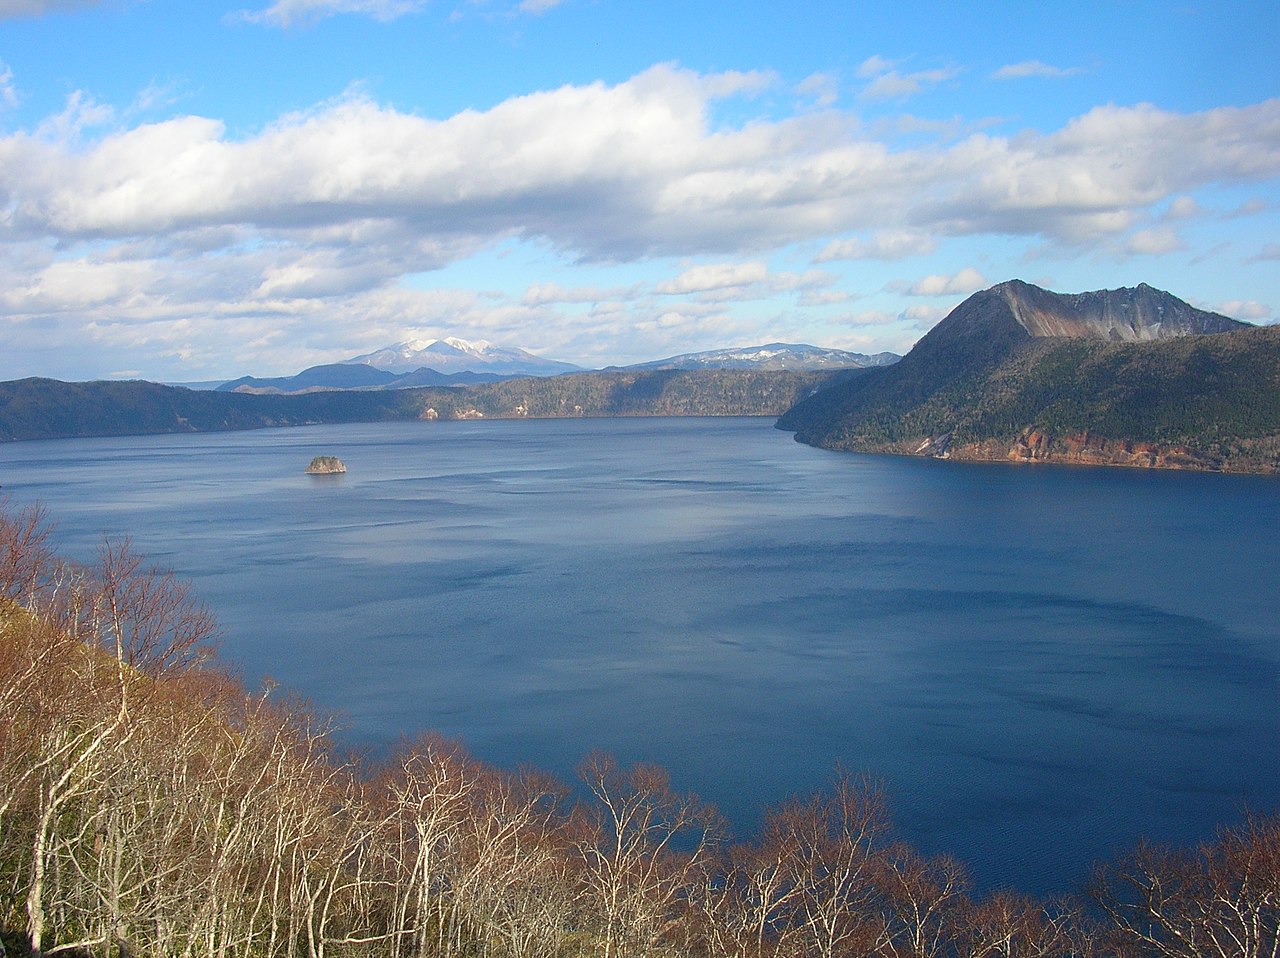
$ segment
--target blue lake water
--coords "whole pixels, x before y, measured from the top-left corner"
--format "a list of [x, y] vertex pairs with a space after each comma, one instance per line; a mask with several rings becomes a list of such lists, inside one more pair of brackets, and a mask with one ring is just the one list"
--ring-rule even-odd
[[[528, 761], [566, 777], [591, 748], [667, 765], [676, 785], [716, 802], [745, 837], [767, 804], [821, 787], [838, 763], [883, 779], [902, 835], [928, 853], [949, 852], [966, 862], [983, 888], [1008, 884], [1036, 893], [1073, 889], [1095, 861], [1146, 836], [1183, 844], [1212, 836], [1215, 824], [1238, 821], [1243, 804], [1270, 811], [1280, 802], [1280, 480], [1121, 470], [971, 465], [815, 451], [758, 419], [629, 419], [328, 426], [240, 433], [37, 442], [0, 446], [0, 485], [14, 504], [42, 501], [56, 521], [62, 554], [87, 559], [104, 534], [131, 537], [137, 549], [191, 582], [223, 624], [222, 656], [254, 684], [264, 673], [338, 714], [348, 740], [380, 748], [422, 728], [460, 737], [477, 756], [507, 767]], [[350, 468], [343, 477], [306, 477], [303, 467], [316, 454], [340, 455]]]

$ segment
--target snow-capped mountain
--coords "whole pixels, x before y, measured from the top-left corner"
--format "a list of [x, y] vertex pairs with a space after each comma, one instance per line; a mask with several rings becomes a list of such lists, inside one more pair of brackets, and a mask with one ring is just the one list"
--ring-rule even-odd
[[869, 355], [802, 344], [771, 343], [766, 345], [690, 353], [627, 367], [633, 369], [677, 369], [688, 370], [712, 368], [778, 370], [804, 370], [865, 367], [889, 365], [901, 358], [897, 354], [886, 352]]
[[581, 368], [572, 364], [544, 359], [522, 349], [498, 346], [486, 341], [470, 341], [449, 337], [441, 340], [412, 340], [396, 344], [347, 360], [350, 364], [362, 364], [392, 372], [409, 372], [425, 367], [444, 373], [479, 372], [506, 375], [544, 376], [576, 371]]

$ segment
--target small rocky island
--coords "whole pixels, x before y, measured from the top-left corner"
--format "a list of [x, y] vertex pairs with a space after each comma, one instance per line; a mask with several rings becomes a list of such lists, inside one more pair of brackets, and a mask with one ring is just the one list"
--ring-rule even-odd
[[334, 456], [316, 456], [311, 461], [306, 470], [307, 475], [328, 475], [346, 473], [346, 467], [342, 460]]

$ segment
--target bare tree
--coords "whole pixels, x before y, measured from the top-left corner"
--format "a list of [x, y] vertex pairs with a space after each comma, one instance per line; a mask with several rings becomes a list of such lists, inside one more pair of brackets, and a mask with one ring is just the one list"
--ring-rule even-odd
[[887, 825], [883, 790], [868, 780], [856, 781], [846, 773], [838, 771], [829, 790], [804, 803], [793, 803], [782, 810], [783, 825], [797, 856], [794, 865], [800, 891], [795, 921], [802, 930], [803, 953], [832, 958], [845, 955], [871, 953], [884, 939], [886, 933], [880, 911], [877, 881], [883, 863], [878, 847]]
[[640, 764], [623, 771], [611, 756], [595, 752], [583, 762], [579, 772], [595, 802], [581, 823], [582, 833], [575, 843], [585, 865], [585, 880], [599, 914], [602, 958], [622, 958], [652, 954], [662, 940], [670, 937], [689, 918], [688, 900], [697, 894], [720, 840], [723, 825], [714, 809], [693, 796], [676, 793], [671, 789], [668, 772], [655, 766]]
[[885, 896], [884, 907], [886, 937], [878, 952], [888, 958], [944, 958], [966, 923], [967, 890], [968, 880], [960, 863], [949, 857], [925, 858], [913, 849], [899, 844], [888, 850], [879, 880]]
[[0, 509], [0, 928], [25, 929], [34, 955], [126, 953], [194, 958], [533, 958], [680, 956], [734, 958], [1280, 958], [1280, 818], [1252, 817], [1195, 851], [1145, 847], [1098, 873], [1091, 889], [1106, 927], [1074, 907], [1001, 893], [975, 903], [960, 865], [888, 842], [884, 797], [876, 784], [838, 772], [828, 790], [769, 810], [758, 842], [723, 850], [720, 819], [709, 805], [673, 790], [665, 770], [646, 764], [623, 769], [608, 755], [591, 754], [580, 769], [588, 797], [568, 808], [565, 789], [543, 774], [493, 770], [438, 736], [424, 735], [372, 770], [336, 757], [326, 721], [306, 704], [268, 689], [256, 695], [204, 662], [213, 620], [169, 574], [145, 569], [126, 544], [105, 544], [94, 569], [59, 563], [49, 553], [39, 511], [10, 516]]
[[431, 948], [444, 952], [461, 932], [450, 923], [449, 880], [460, 847], [470, 797], [477, 785], [471, 761], [459, 746], [436, 736], [425, 736], [404, 748], [383, 780], [391, 802], [384, 843], [388, 857], [387, 877], [393, 892], [391, 934], [398, 954], [425, 954]]
[[477, 786], [472, 792], [450, 883], [454, 912], [450, 917], [456, 928], [468, 928], [476, 944], [491, 953], [526, 956], [558, 954], [577, 912], [578, 898], [571, 853], [560, 827], [559, 804], [566, 790], [547, 775], [525, 771], [513, 775], [482, 767], [477, 774]]
[[959, 935], [958, 952], [970, 958], [1089, 958], [1093, 953], [1092, 941], [1098, 937], [1095, 928], [1090, 927], [1076, 905], [1060, 902], [1043, 903], [1009, 892], [999, 892], [971, 908]]
[[30, 606], [35, 602], [45, 587], [56, 564], [50, 544], [51, 528], [45, 509], [40, 506], [29, 506], [16, 511], [10, 511], [7, 498], [0, 498], [0, 615], [5, 605]]
[[1242, 826], [1221, 830], [1218, 841], [1193, 851], [1176, 851], [1145, 844], [1115, 865], [1100, 869], [1091, 886], [1091, 894], [1115, 926], [1119, 946], [1137, 954], [1179, 958], [1275, 958], [1280, 952], [1280, 817], [1248, 817]]
[[153, 677], [190, 669], [207, 661], [212, 655], [212, 642], [217, 632], [216, 621], [208, 609], [192, 596], [188, 585], [177, 580], [173, 573], [144, 567], [142, 558], [132, 550], [131, 543], [127, 540], [107, 541], [99, 549], [96, 577], [98, 592], [94, 597], [100, 611], [99, 640], [115, 654], [118, 661]]

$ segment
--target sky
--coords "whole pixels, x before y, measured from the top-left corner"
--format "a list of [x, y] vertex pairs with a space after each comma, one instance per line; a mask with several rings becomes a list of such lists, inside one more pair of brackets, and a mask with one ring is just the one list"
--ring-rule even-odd
[[1196, 305], [1260, 324], [1280, 321], [1280, 12], [1272, 1], [839, 2], [508, 0], [0, 0], [0, 378], [203, 380], [290, 374], [410, 339], [479, 339], [592, 368], [724, 347], [799, 341], [860, 352], [905, 351], [968, 294], [1014, 277], [1066, 293], [1150, 283]]

